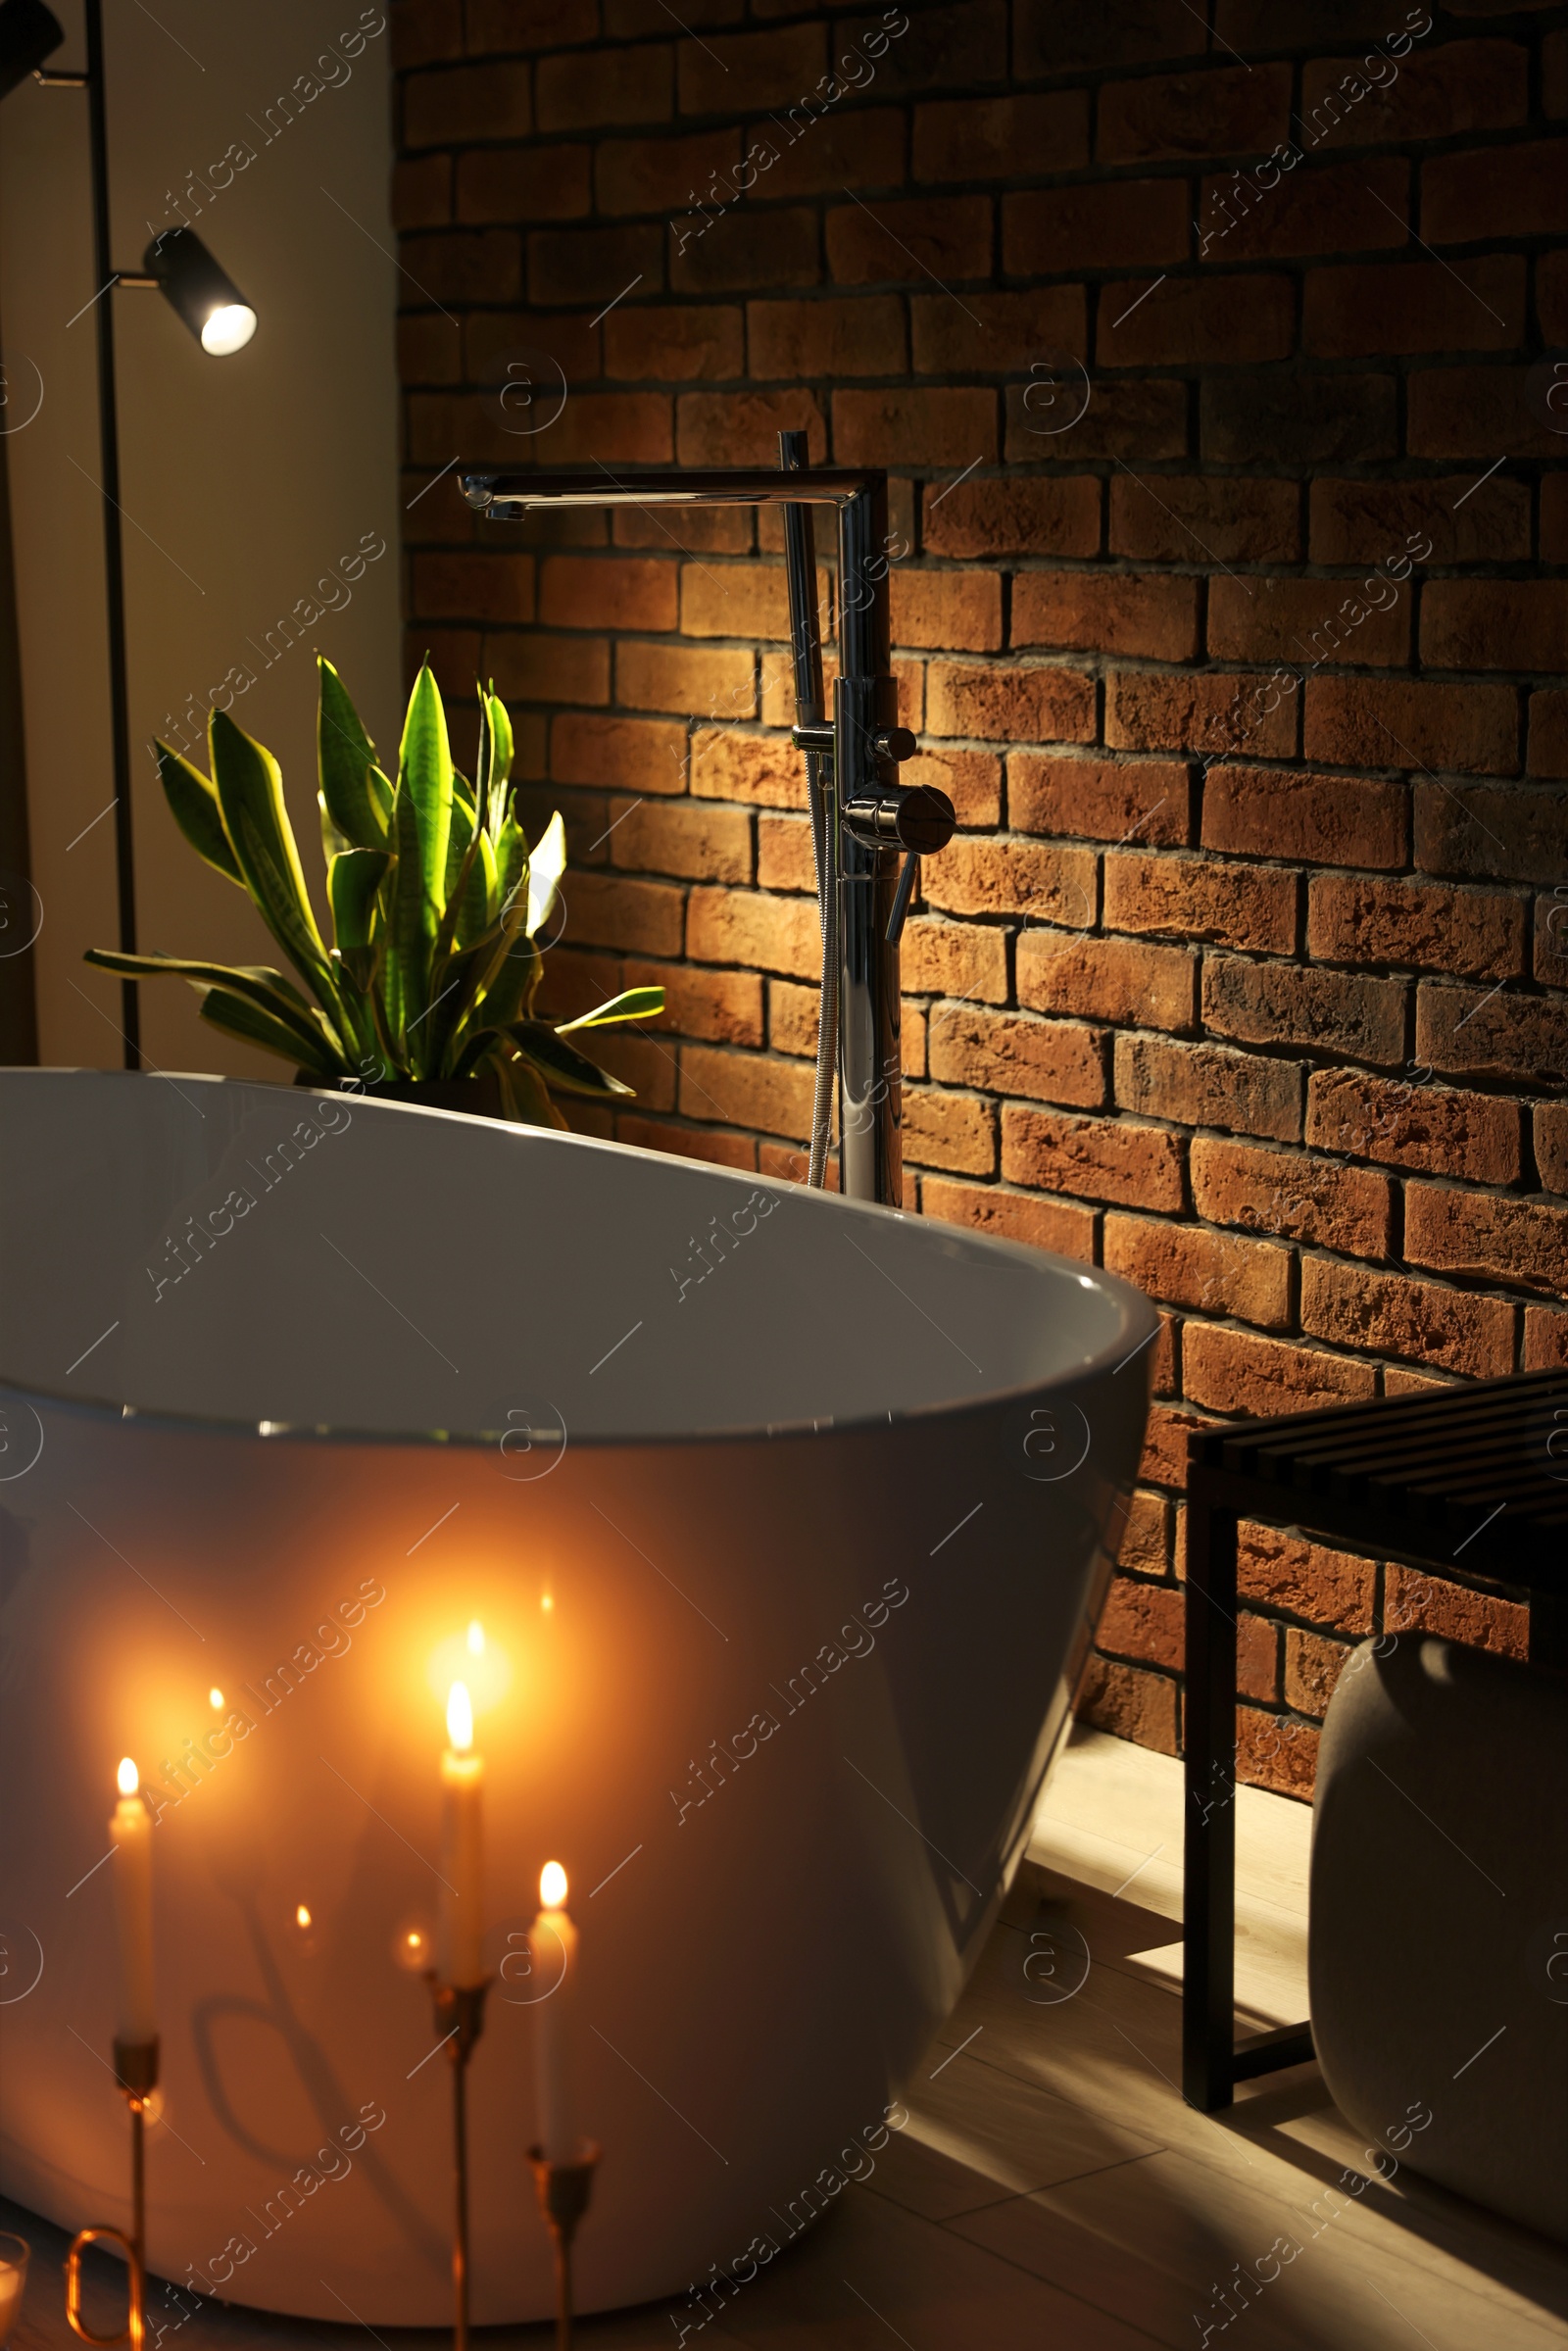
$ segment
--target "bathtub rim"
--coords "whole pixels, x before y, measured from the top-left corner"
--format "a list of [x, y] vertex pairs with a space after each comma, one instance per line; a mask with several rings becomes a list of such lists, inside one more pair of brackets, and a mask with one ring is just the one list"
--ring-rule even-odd
[[[1038, 1272], [1049, 1267], [1107, 1296], [1122, 1313], [1122, 1327], [1109, 1344], [1049, 1377], [971, 1396], [855, 1416], [768, 1423], [740, 1423], [641, 1435], [623, 1432], [566, 1435], [568, 1445], [599, 1450], [757, 1442], [867, 1432], [891, 1425], [996, 1412], [1060, 1389], [1111, 1376], [1148, 1347], [1160, 1328], [1157, 1307], [1139, 1288], [1105, 1268], [966, 1227], [951, 1227], [970, 1246]], [[71, 1394], [10, 1377], [0, 1359], [0, 1392], [74, 1418], [231, 1439], [407, 1448], [486, 1450], [509, 1435], [551, 1436], [549, 1429], [468, 1431], [359, 1429], [345, 1424], [312, 1424], [176, 1412], [78, 1391]], [[577, 1148], [690, 1169], [737, 1184], [764, 1187], [781, 1197], [897, 1223], [941, 1224], [901, 1207], [845, 1200], [837, 1193], [677, 1153], [552, 1129], [526, 1129], [527, 1134], [564, 1149]], [[0, 1065], [0, 1091], [7, 1079], [50, 1076], [192, 1082], [288, 1094], [296, 1102], [308, 1094], [349, 1100], [377, 1116], [432, 1118], [518, 1133], [516, 1123], [432, 1105], [378, 1100], [326, 1088], [294, 1088], [277, 1081], [227, 1077], [217, 1073], [121, 1071], [55, 1065]]]

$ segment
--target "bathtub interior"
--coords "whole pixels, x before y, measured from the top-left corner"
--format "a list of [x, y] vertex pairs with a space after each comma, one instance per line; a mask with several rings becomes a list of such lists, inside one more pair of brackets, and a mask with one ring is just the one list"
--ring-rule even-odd
[[1142, 1299], [1076, 1265], [932, 1222], [860, 1209], [789, 1184], [562, 1135], [300, 1090], [199, 1077], [15, 1070], [0, 1075], [0, 1381], [37, 1393], [205, 1419], [383, 1434], [569, 1428], [575, 1441], [867, 1421], [974, 1401], [1070, 1377], [1140, 1343], [1150, 1324]]

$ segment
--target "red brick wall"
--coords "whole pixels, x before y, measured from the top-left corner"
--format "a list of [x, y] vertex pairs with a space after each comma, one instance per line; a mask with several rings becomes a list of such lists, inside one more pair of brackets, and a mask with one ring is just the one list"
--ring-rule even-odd
[[[962, 824], [906, 934], [910, 1204], [1120, 1270], [1164, 1303], [1154, 1433], [1085, 1702], [1094, 1719], [1167, 1750], [1177, 1739], [1184, 1433], [1197, 1416], [1281, 1411], [1568, 1358], [1568, 433], [1540, 356], [1568, 346], [1568, 8], [1487, 0], [1405, 10], [1397, 0], [906, 0], [907, 20], [741, 0], [406, 0], [397, 8], [410, 636], [459, 694], [492, 672], [516, 711], [531, 813], [564, 808], [573, 850], [568, 933], [549, 965], [556, 1004], [574, 1010], [628, 981], [662, 980], [670, 1016], [618, 1051], [641, 1099], [613, 1124], [624, 1140], [795, 1173], [808, 1117], [817, 947], [802, 772], [790, 746], [779, 532], [739, 514], [584, 516], [531, 531], [475, 524], [439, 469], [463, 457], [623, 466], [775, 462], [778, 427], [806, 426], [814, 456], [891, 468], [895, 661], [924, 777], [952, 793]], [[1317, 1723], [1348, 1642], [1375, 1626], [1427, 1624], [1518, 1652], [1519, 1608], [1255, 1531], [1245, 1563], [1243, 1768], [1276, 1787], [1309, 1788]]]

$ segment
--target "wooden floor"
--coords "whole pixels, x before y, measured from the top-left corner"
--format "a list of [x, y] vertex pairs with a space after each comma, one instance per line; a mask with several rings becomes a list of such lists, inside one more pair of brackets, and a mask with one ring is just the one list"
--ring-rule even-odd
[[[1180, 1905], [1180, 1767], [1096, 1734], [1080, 1734], [1057, 1767], [1027, 1862], [963, 2001], [937, 2036], [906, 2094], [911, 2121], [827, 2217], [685, 2341], [710, 2347], [886, 2351], [890, 2338], [914, 2351], [1144, 2351], [1238, 2339], [1252, 2351], [1558, 2351], [1567, 2339], [1568, 2267], [1560, 2249], [1408, 2175], [1325, 2201], [1363, 2150], [1309, 2065], [1245, 2087], [1229, 2116], [1200, 2118], [1179, 2098], [1175, 1943]], [[1243, 1789], [1238, 1817], [1243, 2006], [1255, 2021], [1284, 2022], [1304, 2014], [1306, 1810]], [[282, 2321], [210, 2304], [161, 2339], [161, 2351], [350, 2351], [368, 2330]], [[0, 2223], [32, 2240], [35, 2266], [14, 2345], [21, 2351], [65, 2351], [60, 2232], [0, 2206]], [[693, 2313], [682, 2303], [579, 2324], [581, 2351], [670, 2351]], [[1218, 2300], [1238, 2272], [1279, 2271], [1241, 2311]], [[548, 2328], [483, 2330], [482, 2351], [547, 2345]], [[444, 2335], [381, 2329], [373, 2337], [392, 2351], [437, 2351]]]

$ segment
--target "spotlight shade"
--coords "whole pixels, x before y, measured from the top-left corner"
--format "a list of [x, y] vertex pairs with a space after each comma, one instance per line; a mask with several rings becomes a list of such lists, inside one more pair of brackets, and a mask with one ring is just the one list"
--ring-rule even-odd
[[184, 226], [163, 231], [148, 247], [142, 264], [187, 327], [211, 356], [227, 356], [243, 348], [253, 337], [257, 322], [255, 313], [198, 236]]
[[43, 0], [6, 0], [0, 7], [0, 100], [29, 76], [64, 40], [63, 28]]

